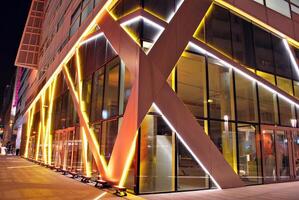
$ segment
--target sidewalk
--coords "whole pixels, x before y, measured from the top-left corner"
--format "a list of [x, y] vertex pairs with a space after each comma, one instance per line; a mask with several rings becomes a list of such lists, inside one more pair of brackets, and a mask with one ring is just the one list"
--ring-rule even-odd
[[[24, 159], [12, 156], [0, 156], [0, 199], [3, 200], [64, 200], [84, 200], [109, 199], [113, 200], [122, 199], [112, 194], [112, 191], [106, 191], [100, 190], [92, 186], [62, 175], [44, 167], [32, 163]], [[130, 195], [125, 199], [141, 199], [141, 198]]]
[[151, 195], [143, 196], [150, 200], [299, 200], [299, 181], [295, 182], [291, 182], [275, 184], [270, 184], [254, 186], [251, 186], [240, 188], [221, 190], [212, 190], [200, 191], [186, 192], [163, 194]]
[[299, 182], [290, 182], [286, 183], [251, 186], [240, 188], [224, 190], [214, 190], [172, 193], [135, 196], [130, 194], [124, 198], [120, 198], [114, 195], [112, 190], [101, 190], [96, 188], [91, 185], [81, 183], [81, 182], [55, 172], [48, 169], [32, 163], [24, 159], [12, 156], [0, 156], [0, 200], [50, 200], [97, 200], [101, 199], [106, 200], [116, 200], [120, 199], [137, 200], [141, 200], [145, 199], [150, 200], [299, 200]]

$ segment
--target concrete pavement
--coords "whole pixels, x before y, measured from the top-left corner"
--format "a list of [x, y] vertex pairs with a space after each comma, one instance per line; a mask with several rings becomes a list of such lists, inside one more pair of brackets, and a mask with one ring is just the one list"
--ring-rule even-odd
[[144, 200], [144, 199], [151, 200], [299, 200], [299, 182], [292, 182], [276, 184], [271, 184], [224, 190], [213, 190], [158, 194], [135, 196], [130, 194], [124, 198], [120, 198], [114, 195], [112, 190], [101, 190], [96, 188], [91, 185], [81, 183], [81, 182], [55, 172], [20, 158], [11, 156], [0, 156], [0, 200], [45, 200], [43, 199], [52, 200], [68, 199], [77, 200], [96, 200], [103, 199], [116, 200], [121, 199]]
[[[0, 199], [3, 200], [64, 200], [85, 200], [108, 199], [115, 200], [120, 198], [112, 194], [113, 191], [106, 191], [100, 190], [92, 186], [62, 175], [51, 170], [33, 163], [21, 158], [10, 156], [0, 156]], [[137, 200], [142, 198], [131, 195], [125, 198]]]

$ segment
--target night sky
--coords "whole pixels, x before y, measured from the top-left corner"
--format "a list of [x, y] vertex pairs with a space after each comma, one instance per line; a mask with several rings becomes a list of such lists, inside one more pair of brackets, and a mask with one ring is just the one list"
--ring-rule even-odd
[[11, 83], [14, 78], [16, 66], [15, 68], [14, 63], [19, 45], [22, 35], [23, 31], [26, 21], [31, 2], [31, 0], [7, 0], [5, 1], [1, 1], [0, 24], [0, 56], [0, 64], [1, 68], [0, 79], [0, 105], [2, 105], [3, 95], [3, 90], [6, 85]]

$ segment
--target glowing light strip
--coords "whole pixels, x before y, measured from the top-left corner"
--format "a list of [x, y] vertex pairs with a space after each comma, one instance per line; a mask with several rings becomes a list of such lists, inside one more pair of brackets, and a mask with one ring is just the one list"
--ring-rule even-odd
[[136, 146], [136, 142], [138, 137], [138, 130], [136, 133], [131, 147], [126, 161], [125, 166], [123, 170], [123, 171], [119, 184], [119, 186], [123, 187], [125, 183], [130, 167], [132, 163], [133, 158], [134, 158]]
[[[122, 23], [121, 22], [121, 27], [127, 32], [138, 45], [140, 45], [138, 41], [141, 38], [137, 38], [124, 26], [127, 26], [139, 21], [142, 20], [147, 23], [156, 28], [160, 30], [159, 31], [153, 40], [154, 41], [152, 46], [154, 46], [154, 45], [162, 33], [165, 29], [165, 28], [158, 24], [152, 21], [145, 17], [141, 16], [137, 16], [133, 18], [126, 21]], [[151, 48], [145, 53], [148, 54], [150, 52]]]
[[299, 71], [298, 64], [294, 56], [293, 52], [292, 52], [288, 43], [286, 39], [283, 39], [283, 42], [286, 49], [290, 57], [291, 61], [293, 65], [293, 67], [294, 67], [298, 77], [299, 77]]
[[153, 102], [153, 106], [162, 117], [163, 119], [171, 129], [174, 133], [175, 132], [179, 139], [187, 149], [189, 152], [194, 158], [201, 167], [205, 172], [205, 173], [209, 175], [211, 179], [218, 189], [221, 189], [220, 185], [217, 182], [213, 177], [202, 163], [197, 157], [187, 144], [180, 135], [179, 133], [172, 125], [164, 115], [157, 105], [154, 103]]
[[62, 70], [64, 65], [68, 62], [75, 53], [78, 46], [79, 47], [80, 46], [80, 42], [84, 39], [97, 24], [98, 19], [101, 17], [102, 14], [106, 9], [109, 13], [108, 8], [108, 6], [115, 0], [108, 0], [101, 9], [91, 22], [87, 27], [83, 33], [75, 43], [71, 49], [69, 51], [65, 57], [60, 63], [53, 73], [52, 74], [52, 75], [48, 80], [40, 91], [35, 97], [25, 112], [26, 113], [31, 109], [33, 105], [40, 97], [50, 85], [57, 76]]
[[46, 134], [46, 138], [48, 150], [48, 158], [47, 163], [50, 164], [51, 164], [52, 148], [51, 147], [52, 142], [51, 139], [51, 134], [52, 116], [52, 112], [53, 108], [54, 98], [56, 87], [56, 85], [57, 79], [55, 79], [50, 88], [49, 93], [49, 106], [47, 119]]
[[83, 41], [78, 45], [81, 46], [94, 40], [96, 40], [96, 39], [101, 37], [104, 36], [104, 33], [102, 32], [89, 38]]
[[91, 168], [88, 161], [88, 142], [86, 136], [86, 134], [83, 127], [81, 127], [82, 135], [83, 145], [84, 149], [83, 147], [84, 158], [83, 156], [85, 163], [85, 170], [86, 176], [90, 177], [91, 175]]
[[223, 60], [219, 58], [213, 54], [207, 51], [202, 48], [191, 42], [189, 42], [189, 45], [196, 49], [200, 52], [213, 58], [218, 60], [220, 63], [229, 68], [231, 68], [238, 73], [248, 79], [252, 81], [256, 82], [265, 89], [272, 93], [276, 94], [277, 95], [281, 98], [285, 100], [286, 101], [291, 104], [296, 105], [296, 107], [299, 107], [299, 105], [295, 102], [284, 95], [271, 88], [265, 84], [257, 80], [246, 73], [237, 68]]
[[24, 157], [27, 158], [28, 158], [29, 144], [29, 139], [31, 134], [31, 130], [33, 122], [34, 115], [35, 111], [35, 104], [33, 104], [33, 106], [31, 110], [29, 111], [28, 116], [28, 121], [27, 132], [26, 136], [27, 134], [26, 142], [25, 153]]
[[38, 137], [36, 147], [36, 151], [35, 160], [38, 160], [40, 146], [40, 142], [41, 132], [41, 121], [39, 124], [38, 133]]
[[177, 3], [177, 7], [175, 11], [170, 14], [170, 16], [168, 16], [166, 21], [167, 21], [168, 24], [172, 19], [181, 6], [183, 4], [184, 0], [182, 0]]
[[42, 94], [42, 105], [41, 109], [42, 113], [41, 115], [42, 121], [41, 125], [42, 123], [42, 132], [43, 138], [42, 136], [43, 140], [43, 159], [45, 163], [47, 159], [46, 146], [46, 139], [45, 135], [46, 133], [45, 114], [45, 96], [47, 92], [47, 90], [43, 96]]
[[164, 31], [164, 27], [163, 27], [160, 25], [152, 21], [145, 17], [141, 16], [137, 16], [133, 18], [126, 21], [122, 23], [121, 22], [121, 26], [125, 26], [130, 25], [141, 20], [142, 20], [158, 29], [163, 29]]

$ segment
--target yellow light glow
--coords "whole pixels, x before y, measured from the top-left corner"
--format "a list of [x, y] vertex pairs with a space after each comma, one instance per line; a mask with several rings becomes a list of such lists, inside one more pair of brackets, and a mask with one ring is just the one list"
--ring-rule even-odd
[[200, 39], [196, 36], [199, 35], [201, 30], [203, 29], [201, 28], [204, 28], [205, 21], [207, 16], [209, 16], [212, 11], [213, 8], [213, 4], [211, 4], [208, 9], [200, 23], [193, 36], [194, 37], [198, 39]]
[[135, 153], [136, 146], [136, 142], [138, 137], [138, 130], [136, 133], [131, 147], [125, 164], [122, 174], [119, 184], [119, 186], [123, 187], [125, 183], [128, 173], [134, 157]]
[[45, 116], [45, 97], [47, 90], [46, 90], [44, 94], [41, 99], [42, 100], [41, 103], [42, 101], [41, 110], [41, 121], [43, 141], [43, 161], [46, 162], [47, 160], [46, 142], [46, 138], [45, 135], [46, 131]]
[[83, 151], [84, 155], [83, 157], [85, 165], [85, 170], [86, 176], [90, 177], [91, 175], [91, 166], [89, 162], [88, 161], [88, 142], [86, 136], [86, 134], [83, 127], [81, 129], [82, 132], [83, 148], [84, 146]]
[[62, 71], [63, 67], [72, 57], [75, 53], [77, 48], [79, 47], [81, 42], [85, 40], [83, 39], [97, 26], [97, 22], [100, 18], [105, 10], [109, 11], [108, 10], [108, 6], [114, 2], [116, 0], [108, 0], [104, 5], [103, 7], [97, 14], [82, 34], [69, 51], [66, 56], [61, 62], [52, 74], [52, 75], [48, 80], [40, 91], [36, 96], [29, 106], [25, 112], [25, 115], [30, 110], [35, 103], [39, 100], [41, 96], [45, 91], [57, 77], [58, 74]]
[[31, 130], [33, 122], [34, 115], [35, 111], [35, 103], [30, 111], [29, 110], [28, 117], [27, 127], [26, 134], [27, 136], [26, 140], [26, 144], [24, 157], [27, 158], [28, 158], [29, 144], [29, 139], [31, 134]]
[[41, 123], [39, 123], [38, 133], [38, 137], [36, 147], [36, 151], [35, 160], [38, 160], [39, 155], [40, 143], [40, 139], [41, 135], [40, 137], [41, 133]]

